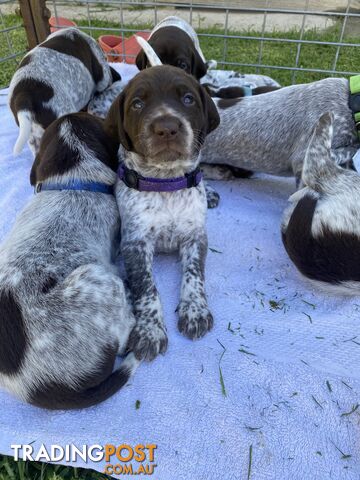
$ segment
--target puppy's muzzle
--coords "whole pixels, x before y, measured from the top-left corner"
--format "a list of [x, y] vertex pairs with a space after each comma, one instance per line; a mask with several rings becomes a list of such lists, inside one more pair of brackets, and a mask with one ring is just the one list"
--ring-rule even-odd
[[151, 124], [150, 128], [157, 141], [172, 141], [177, 139], [182, 126], [182, 122], [177, 118], [173, 116], [166, 115], [166, 116], [156, 118]]

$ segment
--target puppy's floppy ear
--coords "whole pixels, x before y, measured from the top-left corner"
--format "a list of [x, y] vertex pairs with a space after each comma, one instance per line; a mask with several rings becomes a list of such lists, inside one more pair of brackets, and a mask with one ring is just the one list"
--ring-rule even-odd
[[192, 54], [191, 71], [192, 75], [195, 76], [198, 80], [204, 76], [207, 72], [207, 66], [202, 59], [195, 47], [194, 46]]
[[79, 163], [80, 159], [78, 153], [68, 146], [58, 135], [58, 134], [52, 131], [52, 135], [48, 135], [42, 139], [39, 152], [36, 157], [31, 170], [30, 177], [30, 182], [33, 187], [39, 182], [43, 181], [49, 177], [64, 174]]
[[315, 126], [306, 152], [302, 174], [302, 181], [309, 187], [316, 191], [321, 192], [331, 183], [331, 178], [345, 171], [335, 164], [331, 157], [331, 148], [333, 133], [333, 115], [329, 112], [322, 115]]
[[141, 49], [136, 58], [136, 60], [135, 62], [137, 67], [140, 71], [145, 69], [147, 67], [147, 63], [148, 61], [146, 56], [143, 50]]
[[121, 80], [121, 76], [114, 68], [110, 66], [110, 70], [112, 78], [112, 82], [115, 83], [113, 82], [119, 81]]
[[[80, 113], [76, 114], [72, 114], [68, 116], [68, 121], [71, 125], [71, 131], [75, 138], [88, 149], [92, 152], [96, 159], [100, 161], [113, 170], [116, 171], [118, 164], [117, 154], [118, 150], [118, 142], [116, 141], [106, 132], [103, 120], [91, 115], [87, 113]], [[78, 147], [75, 147], [75, 151], [78, 152]]]
[[208, 134], [218, 127], [220, 123], [220, 119], [218, 111], [214, 102], [203, 86], [199, 85], [201, 99], [202, 101], [204, 114], [207, 119], [207, 125], [205, 129], [205, 134]]
[[118, 143], [113, 140], [106, 132], [104, 126], [103, 121], [89, 114], [83, 112], [65, 115], [54, 122], [46, 129], [40, 143], [40, 148], [31, 170], [30, 177], [30, 183], [34, 186], [52, 176], [57, 176], [66, 173], [81, 162], [83, 157], [81, 146], [91, 151], [94, 156], [114, 171], [116, 171], [118, 163], [117, 157]]
[[105, 130], [110, 137], [117, 142], [123, 145], [124, 149], [131, 150], [132, 146], [131, 140], [125, 130], [124, 125], [124, 113], [125, 95], [126, 97], [125, 89], [115, 100], [112, 105], [105, 120]]
[[40, 160], [39, 158], [39, 154], [37, 154], [33, 163], [30, 173], [30, 184], [33, 186], [35, 186], [37, 182], [37, 168], [39, 164]]

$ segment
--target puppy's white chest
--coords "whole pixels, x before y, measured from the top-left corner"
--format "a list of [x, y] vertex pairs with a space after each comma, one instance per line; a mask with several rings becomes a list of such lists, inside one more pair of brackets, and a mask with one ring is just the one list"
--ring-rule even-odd
[[206, 196], [203, 182], [196, 187], [169, 193], [151, 192], [140, 192], [126, 187], [122, 182], [118, 182], [116, 190], [117, 199], [122, 223], [122, 237], [129, 239], [151, 238], [155, 243], [157, 251], [169, 252], [177, 249], [181, 240], [187, 237], [193, 230], [204, 227], [207, 207]]

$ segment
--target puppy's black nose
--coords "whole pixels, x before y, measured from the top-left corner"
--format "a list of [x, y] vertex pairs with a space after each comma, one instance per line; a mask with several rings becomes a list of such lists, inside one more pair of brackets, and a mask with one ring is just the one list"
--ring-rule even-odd
[[175, 139], [177, 136], [181, 126], [181, 121], [175, 117], [169, 116], [166, 116], [155, 119], [152, 125], [153, 132], [156, 136], [162, 139]]

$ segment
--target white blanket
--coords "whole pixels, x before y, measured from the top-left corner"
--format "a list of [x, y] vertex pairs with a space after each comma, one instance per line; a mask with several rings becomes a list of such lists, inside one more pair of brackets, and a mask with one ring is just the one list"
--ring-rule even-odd
[[[66, 412], [49, 412], [23, 404], [5, 392], [0, 391], [0, 453], [11, 454], [10, 444], [33, 444], [35, 451], [42, 444], [123, 444], [155, 443], [158, 447], [155, 454], [156, 470], [152, 478], [159, 480], [185, 479], [192, 480], [238, 480], [248, 478], [249, 452], [252, 444], [250, 479], [294, 480], [359, 479], [360, 473], [360, 408], [355, 407], [360, 401], [360, 299], [335, 298], [322, 294], [301, 278], [285, 253], [280, 236], [280, 218], [288, 197], [294, 190], [294, 180], [259, 176], [254, 179], [214, 184], [221, 195], [221, 205], [208, 213], [209, 252], [207, 262], [207, 291], [215, 322], [214, 330], [199, 341], [191, 342], [178, 333], [175, 309], [179, 298], [180, 268], [175, 256], [158, 256], [155, 262], [155, 274], [163, 303], [169, 339], [168, 352], [151, 363], [140, 366], [131, 384], [102, 405], [82, 411]], [[11, 153], [18, 131], [1, 90], [0, 100], [0, 241], [13, 225], [16, 215], [33, 194], [28, 179], [32, 160], [28, 147], [16, 160]], [[103, 463], [90, 463], [86, 467], [102, 470]]]

